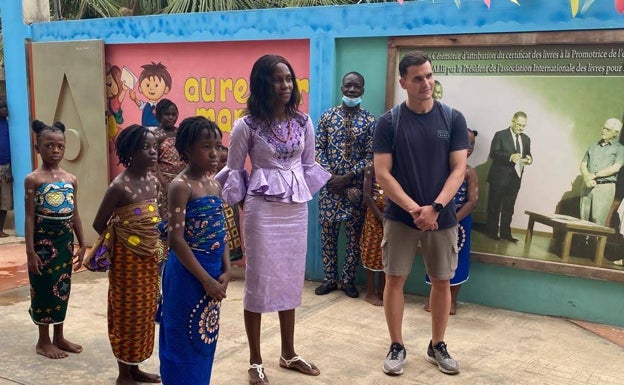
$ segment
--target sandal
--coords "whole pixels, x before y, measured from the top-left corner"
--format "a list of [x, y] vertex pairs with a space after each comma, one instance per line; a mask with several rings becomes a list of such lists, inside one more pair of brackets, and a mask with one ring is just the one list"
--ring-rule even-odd
[[[249, 385], [253, 385], [264, 384], [269, 385], [269, 383], [264, 372], [264, 368], [263, 364], [250, 364], [249, 367], [248, 371], [249, 375]], [[253, 370], [255, 370], [260, 381], [263, 381], [260, 383], [258, 383], [257, 380], [253, 379], [252, 376]]]
[[[303, 374], [313, 376], [317, 376], [320, 374], [320, 370], [314, 365], [309, 363], [299, 356], [297, 355], [288, 360], [283, 357], [280, 358], [279, 366], [286, 369], [297, 371]], [[299, 363], [301, 364], [294, 364]]]

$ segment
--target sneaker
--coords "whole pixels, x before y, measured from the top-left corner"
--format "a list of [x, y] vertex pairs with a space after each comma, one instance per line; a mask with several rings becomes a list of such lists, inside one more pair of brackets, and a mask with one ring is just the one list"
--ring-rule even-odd
[[325, 295], [337, 289], [337, 285], [335, 281], [330, 280], [324, 282], [319, 286], [315, 289], [315, 294], [318, 295]]
[[342, 290], [348, 297], [352, 298], [356, 298], [359, 296], [359, 292], [355, 286], [356, 285], [350, 284], [343, 284], [342, 286]]
[[402, 344], [394, 342], [391, 346], [384, 363], [383, 368], [384, 373], [391, 375], [401, 375], [403, 372], [403, 368], [406, 358], [406, 350]]
[[437, 365], [440, 371], [447, 374], [459, 374], [459, 363], [451, 357], [447, 350], [446, 344], [442, 341], [437, 344], [436, 346], [432, 346], [431, 340], [430, 341], [425, 358], [430, 363]]

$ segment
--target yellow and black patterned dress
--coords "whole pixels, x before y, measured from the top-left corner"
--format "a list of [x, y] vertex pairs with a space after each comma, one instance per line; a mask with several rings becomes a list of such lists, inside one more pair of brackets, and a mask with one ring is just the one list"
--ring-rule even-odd
[[113, 249], [109, 274], [108, 311], [108, 333], [113, 353], [118, 360], [127, 364], [138, 364], [149, 358], [153, 351], [155, 332], [155, 319], [158, 295], [158, 262], [157, 251], [159, 239], [158, 226], [161, 220], [158, 214], [157, 200], [147, 200], [114, 209], [108, 236], [113, 237]]
[[[382, 258], [381, 243], [383, 236], [383, 227], [382, 222], [378, 221], [372, 210], [367, 209], [365, 216], [365, 220], [360, 243], [361, 247], [361, 251], [362, 265], [367, 269], [374, 271], [383, 271]], [[376, 205], [382, 213], [385, 209], [386, 201], [384, 191], [374, 178], [372, 184], [372, 188], [371, 195]]]
[[35, 324], [58, 324], [64, 322], [66, 314], [71, 287], [73, 244], [74, 237], [73, 230], [74, 191], [72, 183], [62, 182], [54, 182], [40, 185], [35, 193], [35, 207], [34, 248], [42, 263], [41, 276], [29, 272], [31, 303], [29, 310], [32, 319]]

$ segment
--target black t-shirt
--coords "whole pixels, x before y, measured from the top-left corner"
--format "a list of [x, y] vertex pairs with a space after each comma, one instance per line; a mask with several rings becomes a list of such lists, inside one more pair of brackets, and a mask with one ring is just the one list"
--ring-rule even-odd
[[[468, 149], [469, 145], [466, 121], [462, 113], [454, 109], [452, 111], [451, 127], [449, 131], [443, 115], [442, 105], [435, 100], [432, 110], [424, 114], [418, 114], [408, 109], [404, 102], [401, 106], [400, 118], [395, 141], [395, 133], [393, 132], [391, 112], [386, 112], [378, 119], [373, 140], [373, 153], [393, 153], [391, 173], [409, 196], [420, 206], [431, 205], [440, 193], [450, 173], [450, 165], [449, 158], [450, 152]], [[410, 214], [390, 200], [385, 212], [387, 218], [402, 222], [416, 229]], [[438, 216], [438, 225], [441, 230], [456, 225], [455, 205], [452, 199]]]

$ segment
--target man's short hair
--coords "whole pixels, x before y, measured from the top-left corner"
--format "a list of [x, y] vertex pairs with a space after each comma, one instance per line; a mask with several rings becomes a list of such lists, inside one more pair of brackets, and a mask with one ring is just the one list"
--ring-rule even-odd
[[623, 123], [618, 119], [616, 118], [609, 118], [604, 124], [604, 128], [606, 128], [612, 131], [620, 132], [622, 128]]
[[342, 83], [344, 83], [345, 78], [350, 75], [354, 75], [359, 78], [362, 84], [362, 86], [363, 88], [365, 84], [365, 80], [362, 74], [356, 71], [350, 71], [344, 75], [342, 79]]
[[403, 56], [399, 63], [399, 73], [402, 78], [407, 74], [408, 67], [416, 65], [421, 65], [427, 62], [431, 63], [431, 59], [425, 52], [421, 51], [410, 51]]

